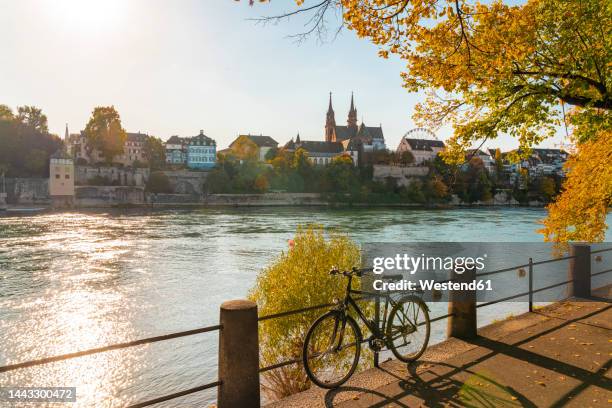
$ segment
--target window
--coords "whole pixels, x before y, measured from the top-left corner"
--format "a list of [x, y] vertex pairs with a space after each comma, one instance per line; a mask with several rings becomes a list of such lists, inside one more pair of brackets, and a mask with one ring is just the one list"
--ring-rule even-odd
[[65, 179], [70, 179], [70, 175], [68, 174], [66, 174], [65, 177]]
[[60, 177], [60, 174], [56, 174], [55, 177], [57, 179], [61, 178]]

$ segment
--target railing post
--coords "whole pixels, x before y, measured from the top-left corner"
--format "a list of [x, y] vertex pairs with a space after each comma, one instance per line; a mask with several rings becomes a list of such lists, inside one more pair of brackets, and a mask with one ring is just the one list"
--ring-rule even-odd
[[529, 277], [529, 312], [533, 312], [533, 261], [531, 257], [529, 259], [529, 271], [528, 269]]
[[[449, 297], [449, 305], [448, 309], [449, 315], [447, 330], [447, 336], [465, 339], [471, 339], [477, 336], [476, 291], [457, 291], [451, 290]], [[475, 268], [466, 269], [463, 274], [457, 276], [453, 281], [458, 282], [472, 282], [476, 277]]]
[[570, 256], [574, 257], [569, 260], [569, 280], [573, 281], [570, 287], [570, 291], [569, 296], [588, 298], [591, 296], [591, 250], [590, 245], [582, 244], [571, 244], [570, 249]]
[[[376, 328], [380, 329], [380, 298], [377, 294], [375, 297], [374, 319], [374, 323]], [[379, 366], [379, 352], [375, 351], [374, 350], [373, 357], [373, 361], [374, 367], [378, 368]]]
[[217, 403], [219, 408], [249, 407], [260, 407], [259, 353], [258, 332], [258, 316], [256, 303], [248, 300], [234, 300], [224, 302], [220, 308], [220, 327], [218, 373], [221, 384], [218, 388], [218, 396]]

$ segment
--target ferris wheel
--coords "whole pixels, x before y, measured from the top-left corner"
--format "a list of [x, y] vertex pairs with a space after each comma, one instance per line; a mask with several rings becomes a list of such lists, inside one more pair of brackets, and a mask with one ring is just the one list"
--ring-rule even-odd
[[429, 140], [433, 139], [434, 140], [439, 140], [435, 133], [428, 129], [424, 128], [414, 128], [405, 133], [402, 138], [406, 138], [424, 140]]

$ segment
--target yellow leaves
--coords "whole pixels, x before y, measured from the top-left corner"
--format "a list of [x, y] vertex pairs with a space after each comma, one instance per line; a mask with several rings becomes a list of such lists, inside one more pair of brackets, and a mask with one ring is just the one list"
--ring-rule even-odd
[[612, 137], [612, 131], [601, 131], [596, 138], [579, 145], [577, 154], [569, 159], [566, 165], [568, 173], [563, 192], [554, 203], [548, 206], [549, 215], [543, 222], [544, 227], [539, 232], [543, 233], [547, 241], [561, 242], [576, 241], [598, 242], [604, 239], [606, 226], [605, 220], [612, 197]]
[[[361, 264], [359, 247], [346, 236], [335, 234], [325, 234], [320, 226], [299, 227], [293, 241], [293, 247], [282, 253], [267, 267], [259, 273], [254, 287], [248, 297], [257, 302], [260, 316], [303, 308], [309, 306], [328, 303], [335, 297], [341, 297], [346, 284], [345, 280], [337, 276], [330, 276], [328, 272], [334, 265], [344, 271]], [[262, 365], [274, 364], [283, 359], [300, 356], [303, 339], [308, 328], [315, 318], [323, 313], [324, 309], [288, 316], [278, 319], [265, 320], [260, 323], [260, 334]], [[267, 383], [272, 387], [266, 391], [278, 398], [307, 389], [309, 384], [302, 367], [296, 365], [285, 368], [284, 374], [293, 378], [290, 388], [284, 381], [275, 382], [274, 370], [265, 374]]]

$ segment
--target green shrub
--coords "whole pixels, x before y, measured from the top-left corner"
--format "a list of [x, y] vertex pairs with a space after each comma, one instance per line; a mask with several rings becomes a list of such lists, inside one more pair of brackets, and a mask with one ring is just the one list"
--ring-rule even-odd
[[170, 181], [166, 175], [162, 172], [153, 172], [150, 176], [147, 183], [146, 188], [148, 192], [155, 193], [173, 193]]
[[[356, 243], [344, 235], [331, 234], [326, 237], [321, 227], [317, 226], [298, 227], [292, 250], [284, 252], [258, 275], [255, 285], [248, 296], [257, 303], [260, 316], [298, 309], [313, 305], [329, 303], [334, 297], [341, 298], [346, 287], [346, 281], [344, 277], [328, 275], [332, 266], [336, 266], [344, 270], [360, 265], [360, 250]], [[311, 323], [326, 310], [321, 309], [274, 319], [262, 321], [259, 327], [261, 358], [263, 367], [293, 358], [300, 358], [305, 335]], [[308, 389], [310, 384], [301, 364], [295, 364], [266, 372], [263, 376], [263, 388], [265, 393], [274, 398], [281, 398]]]

